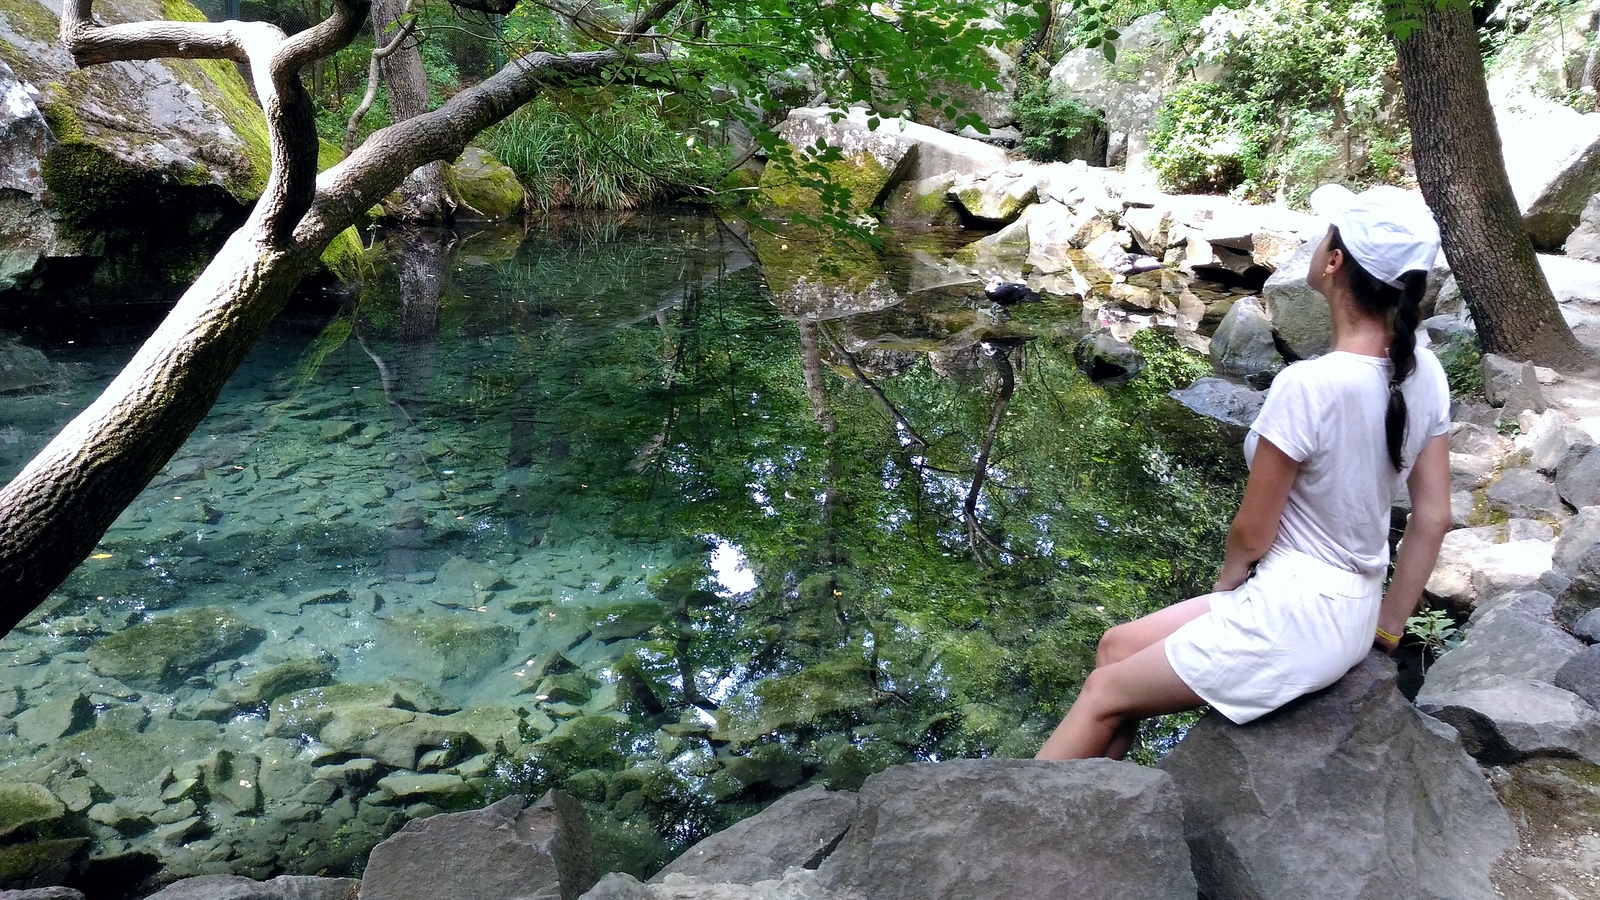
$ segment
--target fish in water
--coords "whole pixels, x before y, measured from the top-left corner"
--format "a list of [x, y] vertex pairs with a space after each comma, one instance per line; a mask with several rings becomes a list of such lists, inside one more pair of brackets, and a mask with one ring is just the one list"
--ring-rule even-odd
[[984, 294], [990, 300], [1003, 306], [1008, 306], [1024, 302], [1039, 302], [1041, 298], [1037, 292], [1030, 289], [1023, 283], [1009, 282], [1002, 281], [998, 275], [993, 275], [984, 287]]

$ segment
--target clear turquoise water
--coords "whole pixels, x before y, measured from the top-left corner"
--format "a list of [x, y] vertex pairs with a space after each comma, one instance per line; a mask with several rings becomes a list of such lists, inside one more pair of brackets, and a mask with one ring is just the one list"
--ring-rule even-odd
[[[26, 625], [0, 641], [0, 784], [43, 783], [75, 809], [64, 826], [94, 840], [89, 878], [356, 871], [369, 846], [410, 818], [559, 786], [587, 802], [606, 866], [647, 873], [693, 840], [808, 782], [852, 787], [871, 772], [908, 759], [1031, 754], [1076, 693], [1100, 630], [1208, 586], [1242, 470], [1228, 441], [1174, 406], [1154, 370], [1109, 393], [1080, 376], [1071, 355], [1085, 318], [1079, 306], [1056, 300], [1007, 312], [985, 308], [972, 285], [909, 293], [918, 251], [947, 252], [952, 235], [891, 239], [886, 256], [821, 273], [812, 252], [687, 212], [546, 222], [533, 231], [391, 237], [361, 297], [334, 316], [304, 312], [282, 319], [230, 382], [213, 413], [74, 575]], [[52, 325], [25, 334], [61, 368], [57, 388], [0, 399], [0, 477], [8, 477], [133, 351], [117, 334]], [[232, 612], [248, 641], [205, 644], [160, 678], [132, 685], [111, 649], [116, 634], [208, 606]], [[274, 697], [251, 694], [261, 675], [287, 662], [315, 668]], [[797, 270], [810, 286], [848, 283], [848, 299], [792, 287]], [[189, 775], [208, 788], [190, 798], [162, 798]], [[975, 464], [992, 430], [986, 467], [974, 494]], [[1151, 729], [1153, 753], [1180, 721]], [[424, 785], [382, 779], [414, 772], [435, 778]]]

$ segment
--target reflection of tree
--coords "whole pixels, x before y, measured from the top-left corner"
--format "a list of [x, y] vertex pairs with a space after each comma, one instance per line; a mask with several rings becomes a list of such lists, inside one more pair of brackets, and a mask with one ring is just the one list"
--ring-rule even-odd
[[[406, 466], [401, 475], [416, 480], [435, 480], [421, 451], [426, 438], [420, 427], [422, 407], [429, 394], [438, 349], [440, 301], [448, 284], [453, 237], [447, 230], [430, 228], [405, 228], [392, 231], [385, 240], [396, 267], [399, 313], [396, 343], [387, 361], [366, 333], [369, 327], [358, 313], [353, 331], [358, 343], [377, 369], [391, 415], [392, 440]], [[390, 504], [391, 527], [386, 530], [389, 547], [387, 567], [391, 573], [408, 574], [421, 568], [420, 556], [427, 543], [424, 519], [414, 506], [397, 500]]]
[[[983, 487], [988, 478], [988, 470], [990, 455], [1015, 389], [1015, 377], [1010, 358], [1012, 347], [1007, 345], [995, 345], [992, 357], [1000, 382], [984, 436], [974, 463], [972, 482], [962, 507], [962, 517], [965, 524], [970, 548], [975, 559], [986, 569], [993, 569], [993, 563], [986, 554], [985, 548], [1002, 553], [1007, 552], [984, 528], [979, 519], [977, 507]], [[1020, 354], [1020, 343], [1017, 347]]]
[[917, 446], [925, 447], [929, 444], [910, 423], [898, 408], [885, 394], [874, 379], [865, 374], [854, 355], [840, 344], [827, 329], [819, 324], [818, 328], [827, 339], [831, 347], [846, 363], [854, 379], [864, 387], [874, 398], [885, 412], [891, 416], [910, 442]]

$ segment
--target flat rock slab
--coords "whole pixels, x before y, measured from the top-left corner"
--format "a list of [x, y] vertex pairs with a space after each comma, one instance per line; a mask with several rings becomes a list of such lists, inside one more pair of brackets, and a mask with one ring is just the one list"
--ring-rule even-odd
[[1502, 764], [1537, 756], [1577, 757], [1600, 764], [1600, 717], [1592, 707], [1573, 693], [1543, 681], [1503, 678], [1480, 686], [1462, 690], [1425, 692], [1417, 697], [1417, 707], [1457, 728], [1468, 751], [1483, 764]]
[[838, 849], [823, 863], [819, 874], [832, 891], [883, 900], [965, 900], [976, 897], [1003, 897], [1009, 900], [1090, 900], [1137, 897], [1143, 900], [1194, 899], [1196, 888], [1182, 834], [1182, 806], [1170, 778], [1158, 770], [1107, 760], [1056, 762], [994, 759], [898, 765], [868, 779], [862, 787], [853, 825]]
[[184, 879], [173, 883], [145, 900], [345, 900], [354, 896], [360, 881], [348, 878], [325, 878], [306, 876], [281, 876], [265, 881], [257, 881], [242, 876], [214, 875]]
[[703, 840], [671, 862], [650, 880], [655, 883], [675, 874], [690, 876], [707, 883], [725, 882], [747, 884], [780, 878], [791, 867], [814, 869], [834, 850], [854, 819], [858, 796], [850, 792], [830, 792], [820, 785], [788, 794], [761, 812]]
[[525, 798], [516, 794], [481, 810], [436, 816], [411, 822], [372, 851], [361, 882], [360, 900], [574, 900], [594, 885], [592, 844], [585, 814], [575, 799], [553, 790], [532, 806], [524, 808]]
[[1375, 652], [1333, 686], [1241, 728], [1212, 712], [1159, 765], [1172, 775], [1183, 796], [1185, 827], [1202, 896], [1218, 898], [1353, 900], [1378, 897], [1409, 897], [1460, 900], [1495, 897], [1488, 871], [1515, 840], [1512, 826], [1478, 769], [1449, 728], [1417, 712], [1396, 690], [1394, 662]]

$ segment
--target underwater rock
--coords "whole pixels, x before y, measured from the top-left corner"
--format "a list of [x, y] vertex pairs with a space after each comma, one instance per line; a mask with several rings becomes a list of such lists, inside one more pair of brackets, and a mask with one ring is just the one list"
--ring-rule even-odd
[[265, 669], [251, 672], [233, 684], [222, 688], [218, 692], [219, 699], [241, 706], [253, 706], [263, 703], [270, 703], [283, 695], [329, 684], [338, 666], [337, 660], [331, 657], [288, 660]]
[[517, 645], [517, 634], [508, 626], [476, 618], [471, 612], [451, 615], [429, 615], [411, 614], [380, 620], [379, 629], [386, 642], [398, 652], [404, 652], [410, 661], [410, 670], [426, 677], [428, 681], [446, 690], [455, 685], [470, 686], [506, 661]]
[[115, 728], [96, 728], [68, 738], [57, 745], [55, 758], [80, 771], [112, 797], [139, 796], [159, 789], [161, 777], [171, 765], [171, 759], [200, 758], [201, 739], [186, 736], [135, 733]]
[[644, 634], [665, 620], [668, 611], [664, 605], [655, 601], [641, 601], [602, 607], [590, 627], [590, 633], [597, 641], [608, 641], [637, 637]]
[[395, 800], [410, 802], [421, 800], [443, 801], [471, 793], [471, 789], [460, 776], [449, 774], [420, 774], [413, 772], [397, 772], [378, 780], [377, 787]]
[[962, 760], [894, 766], [864, 782], [853, 822], [839, 847], [820, 866], [821, 881], [836, 892], [853, 892], [878, 900], [948, 900], [984, 896], [1042, 900], [1059, 898], [1066, 884], [1077, 900], [1137, 897], [1147, 900], [1192, 900], [1197, 890], [1183, 839], [1181, 802], [1171, 778], [1158, 770], [1109, 760], [1088, 760], [1069, 763], [1006, 759]]
[[[0, 394], [41, 391], [64, 383], [63, 367], [51, 362], [40, 350], [24, 345], [14, 336], [0, 335]], [[3, 279], [4, 262], [0, 262], [0, 279]], [[4, 247], [0, 245], [0, 256], [3, 256]], [[4, 236], [0, 234], [0, 244], [3, 244]]]
[[58, 697], [28, 708], [14, 717], [17, 736], [36, 744], [48, 744], [67, 736], [89, 729], [95, 725], [95, 709], [89, 699], [81, 693], [75, 693], [69, 696]]
[[0, 845], [0, 890], [36, 888], [62, 883], [82, 868], [88, 854], [90, 843], [88, 838], [63, 838], [28, 841], [14, 844]]
[[577, 801], [559, 791], [549, 791], [537, 803], [525, 808], [526, 798], [516, 794], [481, 810], [436, 816], [408, 823], [400, 832], [377, 846], [370, 854], [361, 884], [361, 900], [438, 900], [450, 897], [488, 898], [541, 897], [575, 900], [595, 883], [591, 838], [585, 813]]
[[99, 640], [88, 651], [89, 666], [98, 673], [116, 678], [138, 688], [170, 690], [187, 676], [202, 671], [214, 661], [244, 654], [259, 644], [264, 635], [229, 610], [221, 607], [203, 607], [168, 613]]
[[15, 835], [53, 836], [65, 818], [67, 811], [65, 805], [46, 787], [36, 784], [14, 784], [0, 783], [0, 841], [15, 840]]

